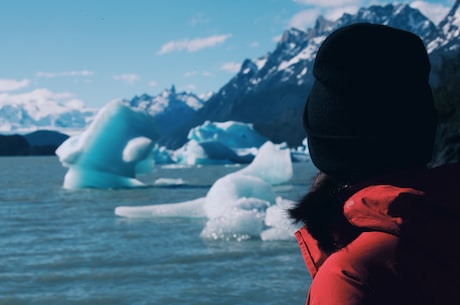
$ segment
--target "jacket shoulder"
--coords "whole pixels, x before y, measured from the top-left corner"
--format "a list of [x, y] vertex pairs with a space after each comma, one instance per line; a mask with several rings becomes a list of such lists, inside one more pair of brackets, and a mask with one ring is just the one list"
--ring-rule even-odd
[[[364, 232], [346, 247], [331, 255], [328, 258], [319, 269], [310, 288], [307, 304], [315, 305], [326, 304], [360, 305], [365, 304], [385, 304], [388, 300], [388, 291], [395, 291], [395, 277], [394, 258], [399, 240], [396, 236], [382, 232]], [[332, 291], [335, 293], [327, 293], [327, 291]]]

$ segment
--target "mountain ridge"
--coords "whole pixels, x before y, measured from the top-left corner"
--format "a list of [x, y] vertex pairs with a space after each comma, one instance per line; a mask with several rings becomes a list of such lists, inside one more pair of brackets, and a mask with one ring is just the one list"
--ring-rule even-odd
[[[237, 120], [254, 124], [254, 128], [262, 134], [276, 142], [286, 141], [290, 146], [299, 145], [306, 136], [302, 128], [302, 119], [303, 107], [309, 91], [313, 83], [313, 77], [311, 73], [316, 53], [323, 40], [335, 29], [354, 23], [363, 22], [377, 23], [399, 28], [413, 32], [421, 37], [426, 44], [438, 37], [445, 38], [439, 28], [419, 11], [405, 4], [389, 4], [384, 6], [373, 5], [367, 8], [361, 8], [355, 15], [345, 14], [335, 21], [328, 20], [321, 16], [316, 21], [314, 26], [306, 31], [295, 29], [289, 29], [284, 32], [274, 51], [267, 54], [255, 60], [246, 59], [238, 73], [207, 101], [206, 105], [197, 112], [190, 125], [175, 134], [174, 142], [169, 139], [163, 139], [164, 144], [178, 146], [185, 140], [188, 127], [200, 124], [205, 120], [221, 121], [226, 120]], [[263, 67], [256, 70], [256, 62], [263, 59], [264, 63]]]
[[[445, 114], [442, 120], [451, 121], [460, 116], [460, 103], [454, 92], [455, 86], [460, 69], [460, 20], [460, 0], [457, 0], [450, 11], [437, 26], [419, 11], [405, 4], [374, 5], [360, 9], [356, 14], [344, 14], [336, 20], [328, 20], [322, 16], [318, 17], [313, 27], [303, 30], [292, 28], [284, 31], [279, 41], [273, 50], [257, 58], [244, 60], [239, 71], [225, 84], [209, 98], [201, 98], [191, 92], [176, 92], [174, 86], [155, 96], [144, 94], [123, 101], [132, 107], [143, 109], [156, 118], [161, 137], [160, 144], [172, 149], [178, 148], [186, 142], [189, 130], [207, 120], [216, 121], [234, 120], [253, 124], [255, 130], [275, 142], [284, 142], [293, 147], [299, 145], [306, 135], [302, 127], [302, 115], [304, 105], [313, 81], [312, 69], [316, 53], [323, 40], [335, 29], [357, 22], [366, 22], [382, 24], [410, 31], [420, 36], [427, 46], [432, 64], [432, 83], [437, 104]], [[77, 122], [82, 122], [76, 114], [65, 114]], [[86, 112], [87, 116], [82, 117], [87, 121], [91, 119], [91, 112]], [[3, 108], [0, 103], [0, 117]], [[449, 99], [448, 103], [443, 101]]]

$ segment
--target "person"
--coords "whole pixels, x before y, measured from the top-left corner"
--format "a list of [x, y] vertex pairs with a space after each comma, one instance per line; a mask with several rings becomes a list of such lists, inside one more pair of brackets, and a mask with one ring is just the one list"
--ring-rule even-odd
[[307, 194], [288, 211], [292, 220], [304, 225], [295, 233], [307, 267], [312, 277], [306, 303], [312, 305], [411, 305], [460, 304], [460, 257], [457, 251], [460, 231], [460, 165], [456, 163], [430, 168], [437, 122], [437, 116], [429, 83], [430, 63], [423, 41], [416, 34], [383, 25], [360, 23], [343, 27], [330, 34], [321, 45], [316, 56], [313, 71], [315, 79], [306, 103], [303, 117], [311, 160], [319, 172]]

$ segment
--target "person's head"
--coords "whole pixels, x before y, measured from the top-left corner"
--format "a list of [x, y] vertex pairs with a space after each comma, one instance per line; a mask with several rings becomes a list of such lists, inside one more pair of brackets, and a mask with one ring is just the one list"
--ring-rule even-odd
[[317, 54], [313, 71], [315, 79], [304, 110], [304, 126], [307, 132], [308, 144], [312, 161], [319, 170], [335, 178], [367, 177], [419, 165], [426, 165], [431, 160], [437, 120], [431, 89], [429, 84], [430, 64], [424, 44], [418, 36], [409, 32], [381, 25], [361, 23], [341, 28], [332, 33], [322, 44]]

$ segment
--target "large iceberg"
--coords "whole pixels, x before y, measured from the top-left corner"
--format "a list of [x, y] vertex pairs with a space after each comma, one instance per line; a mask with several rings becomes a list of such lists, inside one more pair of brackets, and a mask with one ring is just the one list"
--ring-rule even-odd
[[189, 131], [188, 138], [189, 141], [182, 147], [174, 152], [174, 158], [177, 163], [188, 164], [202, 164], [227, 162], [244, 163], [250, 163], [254, 158], [257, 153], [259, 147], [265, 143], [268, 139], [255, 131], [252, 124], [233, 121], [221, 122], [214, 122], [206, 121], [201, 125], [193, 128]]
[[130, 108], [119, 101], [114, 101], [109, 103], [99, 111], [93, 121], [82, 134], [71, 137], [59, 146], [56, 153], [60, 161], [68, 170], [64, 179], [63, 187], [68, 189], [89, 188], [113, 188], [143, 186], [143, 183], [136, 178], [136, 173], [153, 170], [154, 160], [152, 152], [157, 135], [153, 118], [144, 112]]
[[160, 204], [145, 206], [120, 206], [115, 209], [115, 215], [132, 218], [143, 217], [194, 217], [207, 218], [207, 222], [201, 233], [201, 237], [207, 239], [241, 240], [257, 236], [264, 240], [270, 240], [291, 239], [296, 228], [287, 218], [286, 211], [294, 202], [282, 198], [276, 195], [273, 189], [273, 185], [285, 183], [292, 179], [293, 171], [289, 149], [278, 146], [268, 141], [260, 149], [253, 162], [246, 167], [216, 180], [205, 197], [185, 202]]

